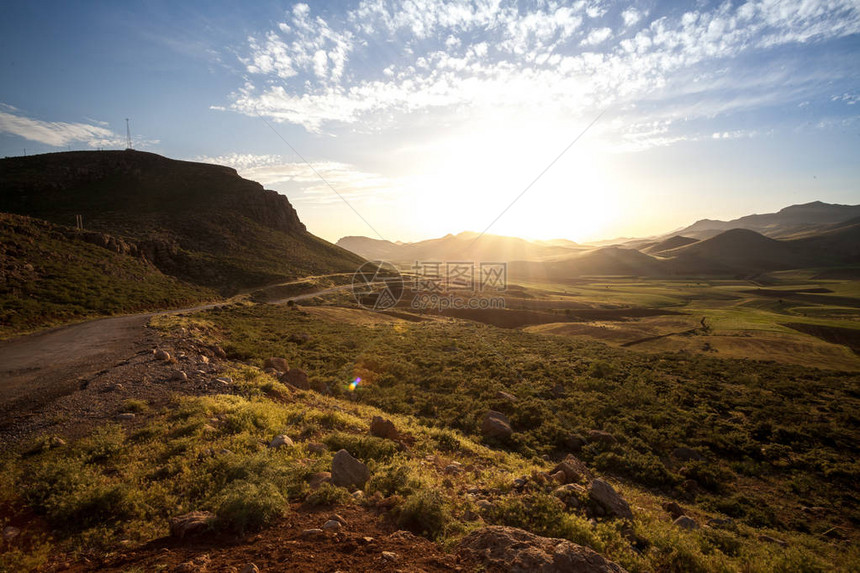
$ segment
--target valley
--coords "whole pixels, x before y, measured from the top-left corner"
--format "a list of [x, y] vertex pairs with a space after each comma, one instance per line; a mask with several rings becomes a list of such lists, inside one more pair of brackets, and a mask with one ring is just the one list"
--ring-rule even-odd
[[[853, 571], [858, 564], [858, 493], [860, 292], [854, 207], [808, 204], [728, 230], [713, 220], [687, 233], [593, 245], [462, 233], [416, 245], [349, 239], [355, 254], [310, 235], [286, 201], [226, 170], [142, 154], [92, 152], [0, 163], [4, 169], [2, 250], [0, 405], [3, 465], [0, 469], [1, 569], [48, 571], [206, 570], [495, 571], [553, 559], [549, 546], [590, 571], [744, 571]], [[478, 292], [465, 277], [428, 292], [418, 263], [450, 260], [504, 263], [504, 281]], [[354, 274], [372, 255], [393, 257], [384, 274]], [[132, 191], [114, 194], [109, 209], [99, 206], [106, 187], [125, 181]], [[85, 230], [66, 227], [70, 214], [85, 208]], [[493, 298], [497, 305], [453, 305]]]

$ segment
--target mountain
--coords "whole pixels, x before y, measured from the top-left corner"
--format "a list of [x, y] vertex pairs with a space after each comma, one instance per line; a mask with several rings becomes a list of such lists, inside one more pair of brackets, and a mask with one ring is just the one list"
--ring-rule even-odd
[[76, 215], [82, 215], [85, 230], [113, 235], [133, 244], [142, 256], [163, 272], [194, 284], [214, 288], [225, 294], [308, 275], [352, 271], [362, 263], [362, 258], [309, 234], [286, 197], [242, 178], [231, 168], [169, 159], [155, 154], [128, 150], [60, 153], [0, 159], [0, 211], [30, 216], [61, 225], [75, 225]]
[[364, 237], [343, 237], [336, 244], [367, 259], [379, 259], [399, 263], [412, 263], [419, 261], [539, 261], [566, 257], [582, 251], [583, 247], [571, 241], [556, 240], [543, 242], [531, 241], [519, 238], [469, 232], [463, 232], [456, 235], [450, 234], [440, 238], [411, 243], [396, 243]]
[[856, 217], [860, 216], [860, 205], [848, 205], [830, 204], [817, 201], [809, 203], [786, 207], [775, 213], [750, 215], [729, 221], [703, 219], [673, 234], [702, 239], [710, 238], [722, 232], [734, 229], [745, 229], [752, 230], [772, 238], [788, 238], [796, 233], [821, 231], [823, 227], [840, 223]]
[[653, 255], [660, 254], [664, 252], [691, 244], [697, 242], [697, 240], [689, 237], [684, 237], [679, 235], [675, 235], [667, 239], [644, 246], [638, 249], [644, 253]]

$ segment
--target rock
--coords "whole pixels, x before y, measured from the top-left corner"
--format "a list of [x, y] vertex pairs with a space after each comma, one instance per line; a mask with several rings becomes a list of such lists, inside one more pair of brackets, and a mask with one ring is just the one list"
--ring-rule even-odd
[[215, 382], [219, 383], [222, 385], [231, 385], [233, 382], [231, 377], [219, 377], [215, 379]]
[[472, 532], [458, 543], [458, 553], [465, 558], [479, 562], [489, 569], [517, 573], [539, 572], [544, 573], [626, 573], [623, 568], [590, 549], [563, 539], [542, 537], [517, 528], [501, 526], [486, 526]]
[[66, 446], [66, 441], [61, 438], [57, 436], [51, 436], [47, 441], [46, 445], [48, 449], [52, 449]]
[[583, 486], [576, 484], [566, 484], [556, 488], [552, 493], [563, 502], [568, 510], [578, 510], [582, 505], [582, 499], [587, 496], [587, 491]]
[[241, 571], [241, 573], [260, 573], [260, 569], [253, 563], [248, 563]]
[[326, 521], [323, 527], [324, 530], [328, 530], [335, 531], [340, 529], [343, 525], [339, 521], [330, 519], [330, 520]]
[[170, 360], [170, 354], [163, 350], [159, 349], [155, 351], [155, 357], [157, 360], [166, 361]]
[[623, 519], [634, 519], [628, 503], [614, 489], [614, 488], [602, 479], [594, 479], [588, 489], [589, 497], [605, 511], [606, 515], [617, 517]]
[[204, 364], [208, 364], [209, 363], [209, 359], [208, 357], [204, 355], [200, 355], [199, 358], [200, 362]]
[[758, 536], [758, 540], [763, 542], [776, 544], [784, 548], [790, 545], [785, 541], [765, 534], [761, 534]]
[[207, 511], [193, 511], [186, 514], [169, 519], [171, 536], [182, 539], [187, 535], [191, 535], [199, 533], [209, 528], [216, 518], [214, 514]]
[[9, 525], [11, 526], [6, 526], [3, 530], [2, 534], [3, 540], [7, 542], [11, 542], [19, 536], [21, 532], [19, 528]]
[[264, 368], [263, 371], [265, 374], [270, 375], [277, 375], [278, 373], [278, 371], [276, 369], [272, 368]]
[[292, 368], [281, 377], [281, 380], [292, 385], [301, 390], [310, 390], [311, 388], [307, 375], [303, 370], [296, 368]]
[[331, 473], [327, 472], [318, 472], [313, 474], [312, 474], [307, 478], [309, 485], [312, 490], [316, 490], [324, 483], [331, 483]]
[[293, 442], [288, 436], [284, 435], [279, 435], [274, 437], [267, 447], [272, 448], [280, 448], [286, 446], [291, 447], [293, 446]]
[[453, 462], [446, 466], [443, 470], [445, 474], [450, 475], [456, 475], [461, 473], [464, 471], [461, 464], [458, 462]]
[[590, 481], [594, 477], [583, 462], [571, 454], [570, 454], [562, 461], [549, 473], [554, 474], [558, 472], [562, 472], [565, 480], [563, 483], [576, 483], [584, 481]]
[[662, 504], [663, 509], [674, 519], [676, 519], [681, 516], [685, 515], [685, 511], [681, 507], [680, 505], [673, 501], [669, 501]]
[[723, 519], [721, 518], [713, 518], [708, 520], [707, 524], [711, 527], [721, 528], [722, 527], [731, 527], [734, 525], [734, 521], [730, 518]]
[[607, 432], [599, 430], [590, 430], [588, 433], [588, 442], [598, 443], [607, 446], [613, 445], [617, 443], [616, 438], [611, 434]]
[[577, 453], [587, 444], [587, 440], [579, 434], [574, 433], [567, 437], [565, 441], [565, 445], [570, 452]]
[[517, 401], [517, 397], [507, 392], [502, 391], [498, 391], [495, 395], [495, 399], [502, 400], [513, 403]]
[[493, 503], [487, 500], [479, 500], [476, 504], [479, 509], [483, 512], [492, 511], [495, 507]]
[[399, 439], [399, 434], [391, 421], [380, 416], [374, 416], [370, 425], [370, 434], [374, 436], [386, 439], [395, 440], [395, 441]]
[[285, 373], [289, 371], [290, 369], [287, 362], [284, 358], [276, 357], [269, 357], [264, 362], [264, 368], [271, 368], [278, 372]]
[[324, 530], [317, 528], [313, 528], [305, 530], [301, 533], [301, 537], [306, 538], [314, 538], [319, 537], [324, 535]]
[[309, 341], [311, 337], [309, 334], [303, 332], [301, 333], [293, 333], [288, 337], [288, 341], [298, 344], [303, 344]]
[[345, 526], [347, 525], [347, 521], [341, 515], [337, 514], [332, 514], [329, 519], [332, 520], [338, 521], [340, 523], [344, 526]]
[[182, 371], [177, 371], [172, 374], [171, 379], [171, 380], [176, 381], [187, 381], [188, 379], [186, 372]]
[[326, 445], [319, 443], [308, 443], [307, 448], [310, 453], [318, 455], [323, 454], [329, 450]]
[[683, 446], [675, 448], [672, 452], [672, 456], [679, 460], [686, 461], [698, 461], [704, 459], [703, 455], [699, 452], [693, 449], [688, 447]]
[[344, 487], [362, 489], [370, 477], [369, 471], [366, 465], [353, 457], [344, 449], [340, 449], [334, 456], [332, 462], [331, 480], [334, 485]]
[[673, 524], [683, 529], [688, 530], [694, 530], [699, 528], [698, 523], [693, 519], [685, 515], [681, 515], [674, 520]]
[[397, 553], [389, 551], [383, 551], [381, 555], [382, 555], [382, 559], [385, 561], [391, 562], [395, 562], [399, 560], [399, 557]]
[[117, 421], [118, 420], [123, 421], [127, 421], [132, 420], [136, 417], [134, 413], [121, 413], [116, 416]]
[[499, 412], [490, 410], [486, 413], [483, 419], [481, 428], [482, 432], [485, 437], [503, 441], [509, 440], [513, 433], [509, 419], [503, 414]]
[[220, 346], [216, 345], [213, 349], [214, 354], [219, 358], [223, 358], [222, 359], [226, 358], [226, 353]]

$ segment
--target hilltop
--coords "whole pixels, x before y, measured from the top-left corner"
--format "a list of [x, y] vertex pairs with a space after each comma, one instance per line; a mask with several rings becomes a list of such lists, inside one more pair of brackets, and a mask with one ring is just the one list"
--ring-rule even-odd
[[59, 153], [0, 159], [0, 211], [24, 215], [67, 226], [75, 225], [76, 215], [82, 215], [85, 230], [114, 235], [133, 245], [138, 253], [165, 274], [226, 294], [309, 275], [354, 270], [363, 259], [309, 233], [286, 197], [240, 177], [234, 168], [175, 160], [150, 153], [128, 150]]

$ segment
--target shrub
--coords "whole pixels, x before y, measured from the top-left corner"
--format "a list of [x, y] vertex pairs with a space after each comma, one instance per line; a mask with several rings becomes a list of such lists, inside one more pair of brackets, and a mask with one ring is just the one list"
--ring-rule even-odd
[[422, 485], [420, 481], [414, 477], [411, 468], [404, 464], [396, 464], [377, 469], [366, 486], [367, 493], [370, 494], [377, 491], [386, 496], [390, 496], [396, 494], [407, 496], [420, 489]]
[[106, 424], [99, 427], [87, 438], [81, 441], [80, 445], [85, 460], [89, 462], [97, 462], [106, 460], [118, 453], [122, 450], [125, 439], [125, 434], [123, 428], [115, 424]]
[[285, 497], [277, 490], [273, 484], [266, 482], [259, 484], [243, 480], [230, 483], [217, 497], [215, 503], [215, 511], [220, 526], [242, 534], [247, 530], [258, 529], [282, 516], [288, 507], [288, 503]]
[[122, 407], [123, 412], [143, 413], [149, 410], [149, 406], [147, 402], [148, 401], [136, 399], [128, 399], [123, 402]]
[[372, 460], [385, 461], [390, 459], [399, 452], [399, 446], [393, 441], [371, 436], [360, 436], [339, 432], [335, 432], [325, 438], [324, 443], [333, 451], [337, 451], [341, 449], [345, 449], [353, 456], [364, 461]]
[[349, 492], [346, 488], [335, 486], [329, 483], [323, 483], [318, 489], [314, 491], [306, 498], [305, 503], [312, 506], [323, 506], [346, 505], [352, 503], [353, 499]]
[[446, 528], [451, 519], [450, 512], [446, 506], [442, 494], [438, 491], [424, 489], [410, 495], [398, 509], [398, 525], [415, 533], [432, 539], [436, 539], [443, 535]]
[[594, 535], [588, 522], [578, 516], [572, 516], [565, 511], [564, 504], [555, 496], [544, 493], [530, 493], [522, 496], [512, 496], [499, 501], [491, 515], [491, 519], [496, 523], [521, 528], [541, 536], [563, 538], [579, 544], [588, 545], [600, 551], [600, 543]]

